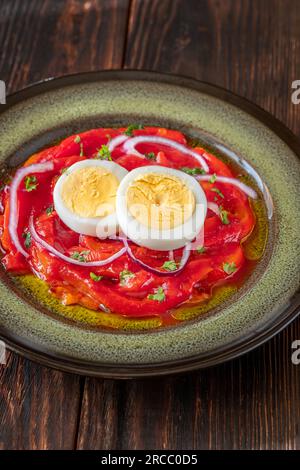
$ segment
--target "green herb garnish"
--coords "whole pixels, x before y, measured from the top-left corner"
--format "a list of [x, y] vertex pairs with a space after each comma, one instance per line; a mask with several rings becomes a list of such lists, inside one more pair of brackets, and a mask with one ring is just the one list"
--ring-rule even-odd
[[37, 189], [37, 185], [38, 185], [36, 176], [27, 176], [25, 179], [25, 187], [26, 191], [30, 192]]
[[207, 249], [203, 246], [198, 246], [196, 249], [197, 253], [200, 254], [204, 253], [206, 250]]
[[22, 235], [23, 238], [25, 239], [24, 244], [26, 248], [30, 248], [31, 244], [31, 233], [29, 232], [24, 232]]
[[46, 214], [50, 216], [53, 212], [54, 210], [54, 206], [52, 205], [47, 208], [46, 209]]
[[212, 189], [211, 187], [211, 191], [215, 192], [216, 193], [222, 198], [224, 198], [224, 196], [222, 192], [217, 188], [213, 187]]
[[171, 260], [169, 261], [165, 261], [162, 266], [163, 269], [169, 271], [173, 271], [177, 270], [177, 263], [175, 261]]
[[87, 261], [86, 258], [90, 253], [90, 250], [85, 250], [80, 252], [76, 251], [71, 254], [71, 258], [76, 260], [80, 262], [85, 262]]
[[213, 184], [217, 179], [217, 175], [214, 173], [211, 177], [209, 181], [209, 182]]
[[133, 131], [135, 130], [139, 130], [144, 129], [144, 126], [141, 124], [132, 124], [127, 127], [127, 128], [124, 132], [124, 134], [128, 136], [132, 136], [133, 135]]
[[161, 286], [156, 289], [154, 294], [149, 294], [147, 298], [151, 300], [155, 300], [160, 302], [164, 301], [166, 297], [164, 292], [163, 287], [162, 288]]
[[97, 158], [99, 158], [103, 160], [107, 160], [112, 161], [111, 153], [108, 146], [107, 145], [103, 145], [102, 144], [101, 149], [97, 149]]
[[197, 167], [192, 168], [188, 167], [181, 167], [180, 170], [185, 172], [186, 173], [190, 175], [193, 175], [202, 174], [202, 175], [206, 173], [204, 169]]
[[122, 271], [121, 271], [119, 276], [120, 280], [120, 285], [124, 286], [127, 285], [129, 280], [135, 277], [135, 274], [128, 270], [124, 270]]
[[80, 155], [81, 157], [84, 156], [83, 145], [83, 143], [80, 143]]
[[237, 268], [236, 267], [235, 263], [234, 262], [230, 263], [229, 262], [225, 262], [224, 264], [223, 262], [223, 271], [227, 274], [231, 274], [235, 272]]
[[81, 142], [81, 138], [78, 134], [74, 139], [74, 143], [79, 144], [80, 144], [80, 156], [84, 156], [83, 149], [83, 143]]
[[228, 211], [224, 210], [220, 205], [219, 212], [220, 218], [222, 222], [224, 225], [228, 225], [230, 222], [228, 218]]
[[104, 277], [100, 275], [98, 275], [94, 274], [96, 273], [90, 272], [90, 277], [93, 281], [98, 282]]
[[145, 155], [146, 159], [151, 160], [156, 160], [156, 156], [154, 152], [148, 152], [150, 153], [145, 153]]
[[188, 145], [193, 148], [198, 147], [199, 145], [199, 141], [196, 139], [189, 139], [188, 141]]

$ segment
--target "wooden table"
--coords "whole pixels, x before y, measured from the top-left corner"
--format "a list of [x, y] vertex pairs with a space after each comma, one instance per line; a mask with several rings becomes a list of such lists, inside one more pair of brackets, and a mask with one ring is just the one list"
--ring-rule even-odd
[[[137, 68], [182, 74], [223, 86], [257, 103], [280, 119], [296, 134], [300, 134], [300, 107], [291, 103], [291, 82], [300, 78], [300, 0], [295, 0], [1, 0], [0, 8], [0, 79], [5, 80], [10, 93], [28, 84], [48, 77], [71, 73], [108, 68]], [[291, 342], [300, 338], [300, 321], [297, 320], [275, 338], [262, 347], [240, 359], [212, 369], [174, 377], [131, 381], [97, 380], [51, 370], [9, 353], [6, 367], [0, 367], [0, 448], [7, 449], [232, 449], [300, 449], [300, 368], [291, 364]]]

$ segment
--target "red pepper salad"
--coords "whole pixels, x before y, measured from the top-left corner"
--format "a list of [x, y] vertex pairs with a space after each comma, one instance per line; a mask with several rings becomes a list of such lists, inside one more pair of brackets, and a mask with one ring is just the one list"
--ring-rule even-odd
[[[33, 274], [47, 283], [52, 294], [68, 305], [79, 304], [90, 309], [121, 314], [128, 317], [160, 316], [204, 293], [207, 298], [213, 294], [213, 287], [230, 279], [238, 279], [247, 261], [242, 245], [254, 228], [256, 221], [250, 202], [257, 197], [257, 193], [238, 178], [231, 167], [201, 147], [189, 145], [185, 136], [179, 131], [162, 128], [132, 125], [126, 128], [99, 128], [68, 137], [60, 143], [33, 155], [15, 173], [9, 183], [5, 184], [0, 193], [0, 240], [3, 253], [2, 264], [12, 275]], [[163, 241], [135, 236], [136, 227], [146, 230], [145, 216], [133, 211], [134, 203], [142, 201], [146, 207], [154, 207], [154, 222], [156, 232], [163, 230], [167, 221], [175, 238]], [[205, 205], [194, 239], [185, 238], [177, 233], [178, 226], [186, 227], [195, 213], [199, 197]], [[117, 202], [122, 186], [123, 206]], [[184, 204], [189, 208], [184, 214], [181, 210]], [[130, 219], [129, 230], [124, 222]]]

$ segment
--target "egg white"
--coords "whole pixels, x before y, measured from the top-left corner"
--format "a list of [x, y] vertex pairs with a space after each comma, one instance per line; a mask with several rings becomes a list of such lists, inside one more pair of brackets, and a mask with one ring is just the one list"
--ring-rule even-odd
[[79, 215], [74, 213], [67, 208], [62, 198], [62, 187], [64, 182], [69, 175], [76, 170], [88, 167], [102, 167], [114, 174], [119, 182], [127, 175], [128, 171], [124, 168], [112, 161], [107, 161], [91, 159], [87, 159], [76, 163], [69, 167], [59, 178], [55, 185], [53, 195], [54, 203], [54, 207], [58, 215], [63, 222], [76, 233], [104, 238], [115, 234], [118, 229], [118, 220], [115, 212], [105, 217], [82, 217]]
[[[181, 171], [161, 166], [143, 166], [135, 169], [128, 173], [123, 179], [118, 188], [116, 202], [116, 210], [119, 226], [126, 236], [137, 244], [151, 249], [164, 251], [177, 249], [185, 246], [188, 242], [193, 240], [200, 232], [203, 226], [205, 220], [207, 209], [207, 202], [205, 194], [200, 185], [193, 177]], [[181, 225], [174, 227], [173, 229], [163, 230], [154, 229], [140, 223], [130, 212], [128, 208], [126, 195], [129, 186], [141, 175], [151, 173], [155, 173], [178, 178], [191, 190], [194, 196], [196, 205], [193, 213], [190, 218]]]

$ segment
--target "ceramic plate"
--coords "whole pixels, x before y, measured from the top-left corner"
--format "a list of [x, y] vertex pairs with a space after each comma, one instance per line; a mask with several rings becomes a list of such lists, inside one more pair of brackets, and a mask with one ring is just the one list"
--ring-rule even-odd
[[101, 327], [92, 327], [66, 320], [39, 299], [38, 291], [35, 296], [0, 270], [0, 313], [1, 337], [12, 349], [44, 364], [73, 372], [106, 377], [128, 377], [164, 374], [210, 366], [238, 356], [266, 341], [293, 320], [299, 311], [300, 252], [299, 248], [300, 220], [300, 177], [300, 143], [285, 127], [265, 112], [248, 102], [222, 89], [186, 78], [136, 71], [109, 71], [76, 75], [51, 80], [32, 86], [9, 97], [8, 104], [0, 107], [0, 160], [4, 171], [14, 168], [36, 151], [68, 135], [95, 127], [126, 125], [135, 122], [181, 130], [191, 137], [201, 140], [244, 168], [256, 182], [268, 213], [268, 240], [264, 255], [252, 274], [236, 293], [206, 314], [197, 316], [176, 326], [144, 331], [119, 331]]

